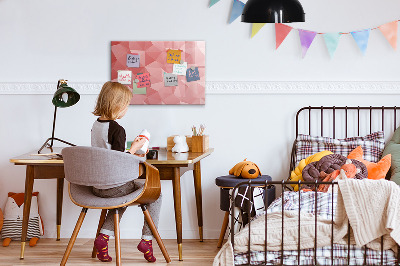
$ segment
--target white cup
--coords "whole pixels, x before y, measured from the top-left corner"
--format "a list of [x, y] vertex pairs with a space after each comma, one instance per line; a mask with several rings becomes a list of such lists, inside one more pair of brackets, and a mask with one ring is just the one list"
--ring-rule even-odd
[[136, 154], [145, 154], [147, 152], [149, 145], [150, 137], [150, 133], [145, 129], [143, 129], [141, 133], [138, 136], [138, 138], [145, 138], [146, 140], [146, 141], [142, 147], [138, 150], [137, 149]]

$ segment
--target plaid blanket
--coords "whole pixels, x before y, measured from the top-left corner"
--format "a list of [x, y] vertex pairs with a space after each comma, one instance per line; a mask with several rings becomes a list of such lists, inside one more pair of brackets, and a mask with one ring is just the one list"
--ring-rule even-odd
[[[267, 214], [282, 211], [282, 203], [284, 210], [292, 210], [297, 211], [300, 207], [300, 211], [315, 214], [327, 219], [332, 219], [332, 212], [335, 216], [336, 200], [336, 194], [317, 192], [317, 196], [314, 191], [306, 192], [290, 192], [285, 192], [283, 196], [276, 199], [268, 208]], [[332, 247], [328, 246], [316, 249], [317, 265], [346, 265], [348, 257], [351, 259], [349, 265], [375, 265], [381, 265], [381, 252], [362, 247], [358, 247], [354, 245], [350, 245], [350, 257], [347, 245], [333, 244], [333, 255], [334, 259], [332, 264]], [[314, 249], [301, 250], [299, 256], [297, 250], [288, 251], [284, 251], [283, 256], [283, 265], [298, 265], [298, 259], [300, 259], [300, 265], [314, 265]], [[267, 258], [266, 265], [281, 265], [281, 251], [267, 251], [267, 253], [263, 252], [250, 252], [250, 265], [265, 264], [265, 254]], [[382, 253], [384, 265], [395, 265], [396, 259], [394, 252], [391, 250], [387, 250]], [[235, 254], [235, 265], [241, 265], [248, 264], [248, 253]], [[256, 220], [261, 215], [265, 215], [265, 212], [254, 217]]]

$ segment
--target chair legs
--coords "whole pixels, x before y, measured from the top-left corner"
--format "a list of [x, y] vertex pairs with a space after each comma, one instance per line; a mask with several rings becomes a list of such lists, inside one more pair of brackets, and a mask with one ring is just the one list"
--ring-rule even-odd
[[61, 262], [60, 265], [63, 266], [65, 265], [71, 252], [71, 251], [76, 239], [82, 224], [87, 212], [87, 208], [82, 208], [82, 210], [77, 222], [74, 230], [71, 237], [65, 252]]
[[[96, 235], [96, 236], [95, 240], [97, 238], [104, 223], [107, 212], [107, 209], [103, 209], [100, 216], [98, 227]], [[93, 247], [92, 254], [92, 258], [96, 258], [97, 251], [94, 245]]]
[[156, 227], [152, 219], [150, 214], [145, 205], [140, 205], [144, 214], [145, 219], [149, 226], [151, 230], [153, 235], [155, 238], [164, 257], [167, 263], [170, 263], [171, 261], [171, 260], [165, 247], [160, 236]]
[[120, 235], [119, 218], [119, 214], [118, 209], [115, 209], [114, 220], [114, 225], [115, 243], [116, 262], [116, 265], [119, 266], [121, 265], [121, 254], [120, 239]]
[[229, 220], [229, 211], [226, 211], [225, 214], [224, 219], [223, 221], [221, 230], [219, 240], [217, 246], [217, 248], [221, 248], [224, 238], [228, 224]]

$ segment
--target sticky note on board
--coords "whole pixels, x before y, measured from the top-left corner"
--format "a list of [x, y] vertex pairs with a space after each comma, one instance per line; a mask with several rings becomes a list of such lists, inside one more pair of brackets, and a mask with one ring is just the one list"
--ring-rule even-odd
[[198, 67], [195, 67], [193, 70], [193, 66], [192, 68], [188, 68], [186, 72], [186, 76], [187, 82], [190, 82], [200, 80], [199, 72]]
[[173, 71], [172, 73], [176, 75], [184, 75], [182, 76], [186, 75], [187, 66], [187, 62], [185, 62], [181, 64], [174, 64], [173, 67]]
[[118, 81], [119, 83], [128, 85], [132, 84], [132, 72], [127, 70], [118, 70]]
[[167, 63], [175, 64], [179, 64], [181, 61], [181, 50], [174, 50], [171, 49], [167, 50]]
[[135, 94], [145, 94], [147, 93], [147, 89], [146, 87], [138, 88], [136, 83], [133, 83], [132, 86], [132, 93]]
[[178, 76], [174, 74], [170, 73], [164, 73], [164, 85], [165, 87], [178, 86]]
[[151, 83], [150, 82], [150, 73], [140, 73], [135, 77], [140, 81], [137, 84], [137, 86], [138, 88], [149, 87]]
[[127, 61], [126, 63], [127, 67], [137, 68], [140, 67], [140, 55], [138, 54], [127, 54]]

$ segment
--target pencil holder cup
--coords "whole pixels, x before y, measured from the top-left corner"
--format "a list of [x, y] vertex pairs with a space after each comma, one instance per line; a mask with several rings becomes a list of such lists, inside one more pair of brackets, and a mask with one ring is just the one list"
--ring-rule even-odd
[[208, 150], [209, 148], [209, 136], [207, 135], [204, 135], [200, 136], [192, 136], [191, 147], [191, 151], [194, 152], [204, 152]]

